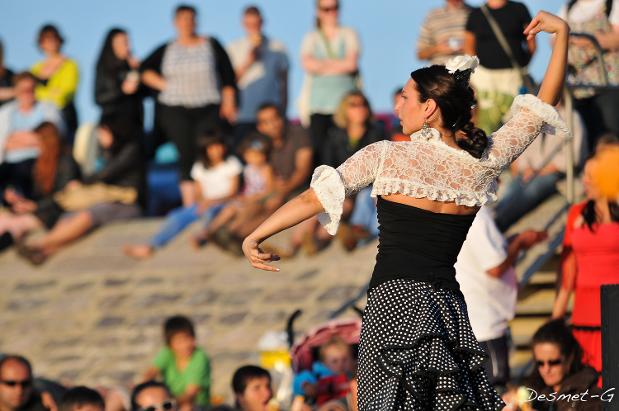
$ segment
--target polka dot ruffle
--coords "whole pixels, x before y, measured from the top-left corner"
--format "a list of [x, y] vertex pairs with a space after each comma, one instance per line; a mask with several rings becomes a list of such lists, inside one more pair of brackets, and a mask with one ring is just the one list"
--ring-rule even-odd
[[505, 406], [487, 380], [482, 365], [486, 355], [475, 338], [469, 322], [465, 303], [460, 293], [448, 290], [438, 289], [427, 283], [409, 280], [394, 280], [382, 284], [371, 291], [364, 315], [361, 338], [359, 366], [359, 409], [363, 411], [420, 410], [496, 410]]

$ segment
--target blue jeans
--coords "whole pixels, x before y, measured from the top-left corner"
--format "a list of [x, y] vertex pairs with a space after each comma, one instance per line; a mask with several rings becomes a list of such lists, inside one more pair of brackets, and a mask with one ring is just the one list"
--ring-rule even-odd
[[207, 222], [213, 219], [223, 208], [225, 204], [220, 204], [209, 208], [202, 213], [198, 213], [198, 208], [196, 204], [188, 207], [180, 207], [173, 210], [168, 214], [164, 222], [163, 226], [155, 236], [151, 239], [150, 244], [153, 248], [160, 248], [173, 239], [192, 223], [202, 218], [204, 218]]
[[376, 205], [374, 200], [370, 195], [371, 191], [371, 187], [367, 187], [358, 192], [356, 197], [352, 215], [350, 219], [350, 224], [353, 225], [361, 226], [368, 231], [372, 239], [378, 237], [379, 232]]
[[495, 220], [499, 229], [505, 231], [523, 216], [536, 207], [549, 197], [557, 192], [556, 183], [563, 178], [563, 174], [557, 172], [542, 176], [538, 176], [525, 183], [521, 176], [516, 176], [511, 182], [507, 188], [503, 197], [498, 203], [495, 209]]

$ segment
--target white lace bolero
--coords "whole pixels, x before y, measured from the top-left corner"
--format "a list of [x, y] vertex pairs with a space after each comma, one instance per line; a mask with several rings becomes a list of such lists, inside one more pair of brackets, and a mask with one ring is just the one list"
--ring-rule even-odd
[[566, 125], [554, 108], [532, 95], [522, 95], [516, 97], [512, 106], [513, 117], [489, 138], [489, 146], [479, 160], [465, 151], [448, 146], [441, 139], [438, 130], [431, 129], [432, 137], [428, 139], [422, 137], [420, 132], [413, 134], [410, 141], [401, 142], [381, 141], [367, 146], [357, 152], [336, 169], [323, 165], [316, 168], [313, 174], [310, 186], [315, 192], [325, 211], [319, 215], [320, 222], [332, 236], [336, 233], [341, 217], [344, 197], [373, 183], [372, 196], [398, 193], [417, 198], [426, 198], [437, 201], [454, 202], [459, 205], [480, 206], [496, 199], [496, 180], [502, 170], [518, 157], [539, 134], [543, 126], [556, 127], [568, 132]]

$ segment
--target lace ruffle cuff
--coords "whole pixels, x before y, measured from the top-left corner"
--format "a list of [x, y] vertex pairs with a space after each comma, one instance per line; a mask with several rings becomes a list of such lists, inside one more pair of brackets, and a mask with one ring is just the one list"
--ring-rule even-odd
[[569, 134], [569, 130], [566, 124], [554, 107], [542, 101], [537, 97], [530, 94], [520, 95], [515, 97], [513, 104], [513, 109], [521, 109], [523, 108], [528, 109], [550, 126]]
[[310, 186], [316, 194], [325, 211], [325, 212], [318, 215], [319, 221], [330, 235], [335, 235], [341, 218], [345, 196], [345, 188], [340, 175], [334, 168], [324, 165], [316, 168], [312, 176]]

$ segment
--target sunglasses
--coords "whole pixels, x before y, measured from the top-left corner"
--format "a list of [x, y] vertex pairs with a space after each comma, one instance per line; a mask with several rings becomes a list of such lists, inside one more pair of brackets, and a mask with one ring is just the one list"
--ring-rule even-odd
[[552, 367], [560, 365], [562, 363], [562, 359], [553, 359], [555, 360], [550, 360], [544, 361], [536, 360], [535, 362], [537, 367], [540, 368], [544, 366], [545, 365]]
[[22, 381], [14, 380], [0, 380], [0, 383], [10, 387], [15, 387], [19, 385], [20, 386], [24, 388], [29, 388], [32, 384], [32, 380], [20, 380]]
[[140, 411], [171, 411], [176, 409], [176, 402], [173, 400], [167, 400], [158, 405], [153, 405], [148, 407], [142, 408], [140, 408]]
[[347, 105], [351, 108], [366, 108], [367, 106], [368, 105], [362, 102], [352, 102]]
[[339, 10], [339, 6], [333, 6], [329, 7], [320, 7], [319, 10], [326, 13], [331, 12], [336, 12]]

